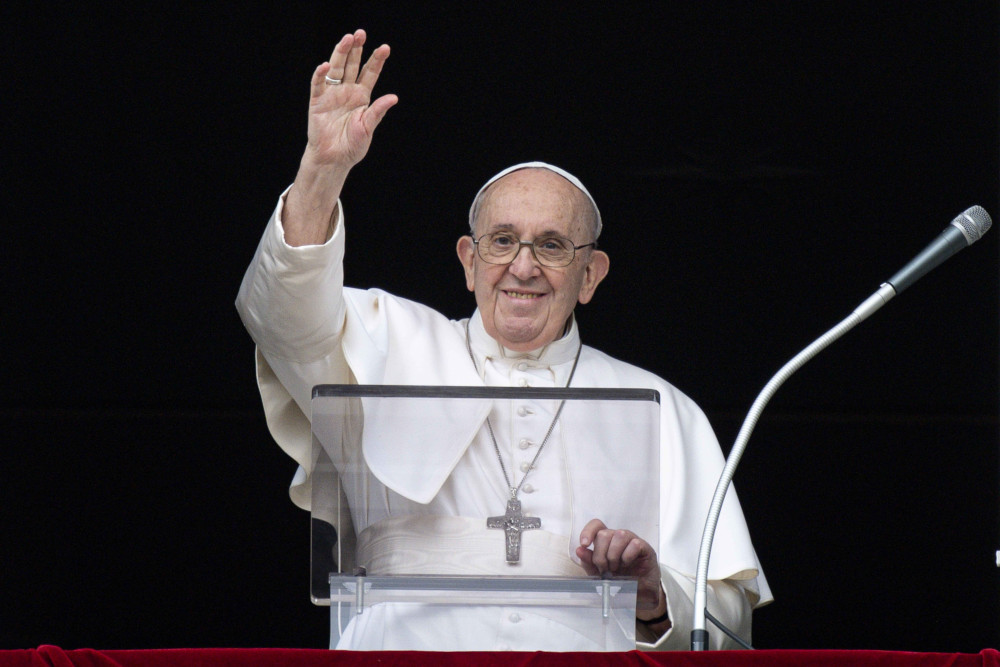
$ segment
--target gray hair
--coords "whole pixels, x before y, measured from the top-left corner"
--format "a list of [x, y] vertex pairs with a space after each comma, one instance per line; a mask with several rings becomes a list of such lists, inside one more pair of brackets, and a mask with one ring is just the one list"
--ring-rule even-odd
[[474, 238], [476, 230], [476, 224], [486, 193], [490, 186], [501, 178], [517, 170], [532, 168], [541, 168], [554, 172], [567, 180], [585, 195], [593, 207], [593, 215], [591, 223], [595, 243], [602, 230], [602, 219], [595, 200], [579, 179], [561, 168], [543, 162], [536, 161], [519, 164], [506, 168], [489, 179], [478, 191], [470, 208], [469, 219], [470, 233]]

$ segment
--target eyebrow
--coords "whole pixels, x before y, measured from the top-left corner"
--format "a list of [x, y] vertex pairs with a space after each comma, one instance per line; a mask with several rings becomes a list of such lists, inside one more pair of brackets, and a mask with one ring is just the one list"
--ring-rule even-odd
[[[568, 238], [567, 233], [550, 228], [542, 231], [536, 235], [536, 238], [540, 237], [555, 236], [563, 238]], [[510, 223], [500, 223], [490, 228], [486, 233], [490, 233], [503, 230], [504, 231], [514, 231], [514, 224]]]

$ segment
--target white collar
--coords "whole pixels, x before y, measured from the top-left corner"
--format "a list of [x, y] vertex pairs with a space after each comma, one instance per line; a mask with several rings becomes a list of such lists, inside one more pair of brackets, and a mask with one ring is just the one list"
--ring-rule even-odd
[[469, 332], [471, 349], [476, 360], [477, 370], [482, 378], [487, 361], [505, 363], [528, 359], [550, 368], [573, 362], [576, 357], [580, 344], [580, 336], [575, 316], [571, 316], [569, 330], [560, 338], [536, 350], [520, 352], [506, 348], [488, 334], [485, 330], [478, 307], [469, 321]]

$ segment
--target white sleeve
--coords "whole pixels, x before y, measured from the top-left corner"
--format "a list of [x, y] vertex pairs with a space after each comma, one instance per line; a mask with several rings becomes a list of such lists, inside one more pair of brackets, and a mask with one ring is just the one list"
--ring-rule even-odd
[[240, 287], [236, 305], [245, 327], [256, 344], [260, 354], [307, 415], [311, 389], [320, 377], [327, 383], [348, 381], [349, 372], [340, 347], [346, 308], [343, 295], [343, 262], [345, 243], [345, 233], [342, 206], [338, 203], [333, 237], [324, 244], [292, 247], [285, 242], [281, 221], [284, 199], [282, 194]]
[[236, 302], [236, 307], [247, 330], [257, 346], [256, 355], [257, 380], [269, 429], [276, 443], [301, 466], [290, 489], [292, 500], [301, 507], [308, 510], [310, 494], [311, 448], [310, 404], [312, 387], [322, 383], [350, 382], [350, 372], [341, 347], [345, 314], [342, 261], [344, 256], [345, 234], [342, 206], [338, 201], [333, 237], [324, 244], [292, 247], [285, 242], [281, 219], [286, 191], [279, 200], [242, 282]]
[[[637, 637], [649, 642], [637, 641], [637, 648], [644, 650], [690, 650], [691, 633], [693, 625], [695, 581], [666, 566], [661, 564], [661, 579], [665, 594], [672, 627], [660, 637]], [[708, 608], [712, 615], [747, 643], [751, 641], [752, 604], [743, 586], [732, 580], [708, 581]], [[712, 624], [708, 623], [710, 650], [737, 649], [741, 647]]]

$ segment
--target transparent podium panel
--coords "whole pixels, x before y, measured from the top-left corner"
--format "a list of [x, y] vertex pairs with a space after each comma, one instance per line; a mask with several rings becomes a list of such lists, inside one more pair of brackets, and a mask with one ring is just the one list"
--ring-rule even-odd
[[583, 529], [594, 518], [609, 528], [630, 530], [655, 546], [659, 537], [659, 394], [651, 389], [629, 389], [323, 385], [313, 389], [312, 410], [313, 442], [310, 476], [312, 511], [312, 602], [331, 605], [331, 645], [353, 649], [464, 650], [626, 650], [634, 648], [635, 582], [589, 577], [576, 552]]
[[[350, 625], [381, 604], [395, 604], [397, 618], [425, 619], [433, 614], [456, 615], [455, 623], [489, 624], [484, 632], [491, 633], [493, 625], [507, 623], [515, 625], [532, 616], [543, 616], [547, 622], [555, 621], [583, 637], [593, 646], [605, 651], [626, 651], [635, 649], [635, 618], [637, 583], [633, 578], [491, 577], [416, 575], [382, 576], [355, 576], [331, 574], [330, 579], [331, 625], [331, 648], [335, 648], [351, 632]], [[517, 649], [526, 651], [557, 650], [546, 635], [537, 640], [522, 637]], [[459, 642], [467, 641], [477, 628], [468, 628]], [[432, 650], [442, 650], [440, 640], [435, 638]], [[476, 643], [470, 643], [477, 650], [488, 648]], [[482, 617], [481, 621], [472, 621], [477, 615]], [[406, 646], [414, 650], [408, 639]]]

